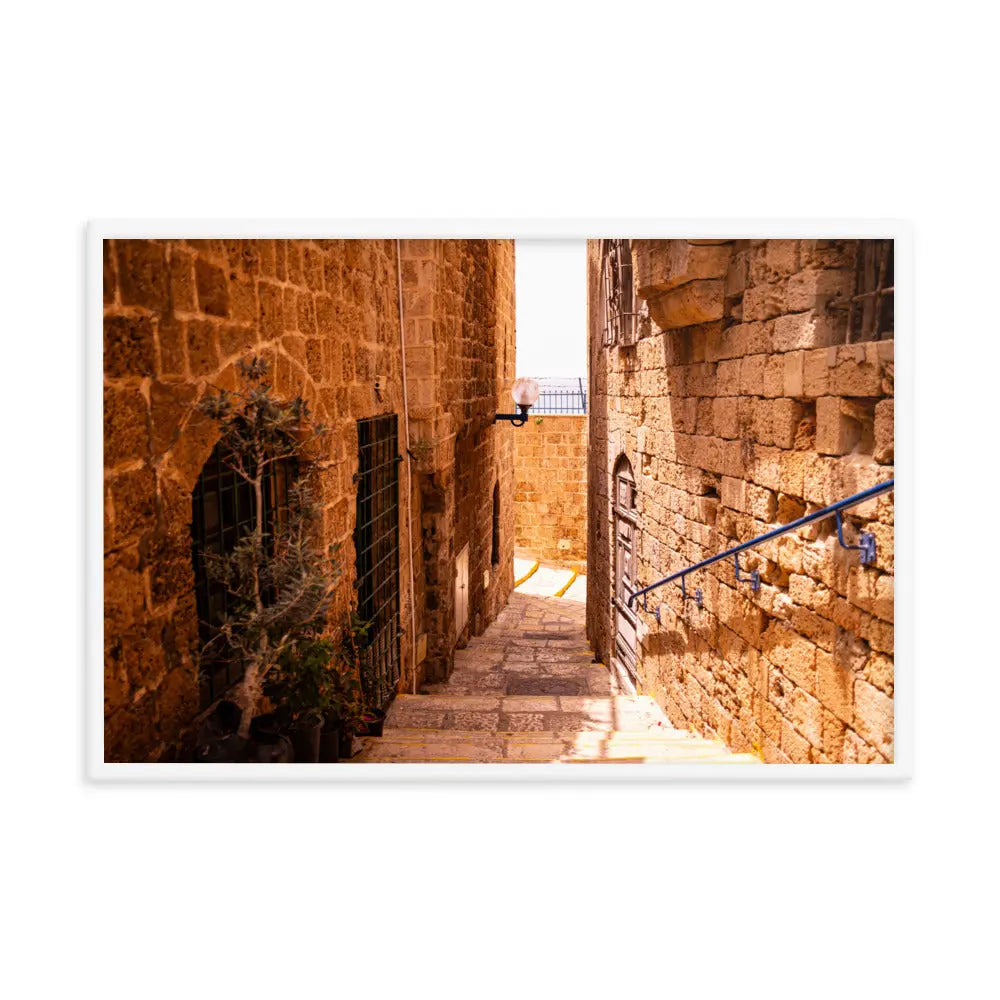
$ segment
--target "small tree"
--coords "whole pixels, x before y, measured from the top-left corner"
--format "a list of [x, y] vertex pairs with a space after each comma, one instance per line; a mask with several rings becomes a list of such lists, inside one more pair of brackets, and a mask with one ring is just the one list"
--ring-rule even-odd
[[297, 642], [323, 629], [340, 573], [332, 546], [325, 550], [319, 543], [318, 522], [321, 514], [315, 495], [314, 479], [319, 462], [300, 467], [288, 490], [287, 505], [267, 518], [265, 489], [274, 464], [313, 455], [329, 435], [326, 427], [311, 423], [308, 405], [300, 396], [285, 402], [274, 397], [265, 360], [253, 357], [237, 365], [242, 385], [235, 391], [220, 390], [206, 396], [197, 404], [200, 411], [220, 424], [225, 461], [251, 488], [251, 527], [227, 554], [204, 554], [209, 580], [222, 583], [231, 596], [230, 611], [201, 653], [205, 657], [222, 648], [245, 669], [235, 698], [242, 709], [239, 735], [245, 738], [262, 699], [266, 679]]

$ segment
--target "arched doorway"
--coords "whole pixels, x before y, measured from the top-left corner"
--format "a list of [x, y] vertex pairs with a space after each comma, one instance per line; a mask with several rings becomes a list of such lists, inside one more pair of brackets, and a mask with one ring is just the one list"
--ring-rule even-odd
[[638, 588], [635, 582], [637, 529], [636, 484], [631, 464], [623, 454], [616, 462], [613, 480], [613, 531], [614, 641], [612, 657], [613, 666], [621, 683], [634, 689], [636, 684], [636, 634], [637, 622], [635, 609], [628, 606], [628, 596]]
[[[201, 471], [192, 494], [191, 539], [200, 645], [204, 648], [217, 634], [220, 626], [233, 609], [235, 598], [221, 579], [209, 572], [208, 561], [213, 556], [223, 556], [232, 553], [241, 539], [253, 530], [255, 504], [252, 484], [237, 472], [232, 453], [219, 441]], [[243, 666], [232, 659], [224, 645], [220, 644], [211, 651], [200, 656], [200, 692], [202, 708], [209, 706], [243, 677]], [[291, 458], [269, 464], [264, 479], [264, 537], [269, 537], [276, 519], [282, 517], [287, 508], [290, 486], [298, 474], [298, 463]]]

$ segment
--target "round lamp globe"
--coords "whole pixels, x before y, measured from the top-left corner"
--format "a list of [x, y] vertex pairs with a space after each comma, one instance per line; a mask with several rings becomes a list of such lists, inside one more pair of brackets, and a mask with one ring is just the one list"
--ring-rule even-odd
[[520, 377], [514, 382], [511, 395], [515, 403], [519, 406], [525, 406], [530, 407], [537, 401], [540, 390], [539, 384], [535, 379], [526, 377]]

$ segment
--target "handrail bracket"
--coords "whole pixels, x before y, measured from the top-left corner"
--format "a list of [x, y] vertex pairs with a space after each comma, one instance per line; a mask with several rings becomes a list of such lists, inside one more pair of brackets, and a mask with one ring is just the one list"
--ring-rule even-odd
[[869, 532], [860, 532], [858, 536], [859, 545], [850, 545], [845, 542], [843, 534], [842, 512], [838, 509], [836, 516], [837, 535], [840, 546], [845, 549], [859, 551], [859, 560], [862, 565], [867, 565], [876, 561], [876, 539], [874, 534]]
[[760, 575], [759, 570], [755, 569], [750, 572], [749, 576], [741, 576], [739, 561], [739, 553], [733, 555], [735, 571], [736, 583], [749, 581], [751, 586], [751, 591], [757, 593], [760, 588]]

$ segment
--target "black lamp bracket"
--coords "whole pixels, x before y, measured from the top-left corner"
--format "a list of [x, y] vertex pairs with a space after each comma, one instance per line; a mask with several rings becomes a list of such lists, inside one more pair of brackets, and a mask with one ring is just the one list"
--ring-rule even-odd
[[522, 426], [527, 422], [530, 406], [523, 404], [519, 404], [519, 412], [515, 414], [507, 414], [497, 413], [494, 417], [494, 422], [503, 420], [510, 421], [514, 427], [518, 427]]

